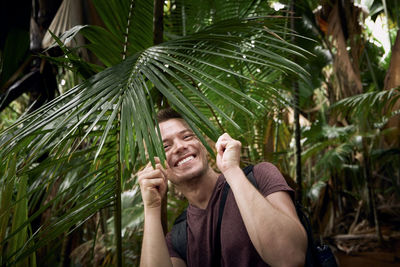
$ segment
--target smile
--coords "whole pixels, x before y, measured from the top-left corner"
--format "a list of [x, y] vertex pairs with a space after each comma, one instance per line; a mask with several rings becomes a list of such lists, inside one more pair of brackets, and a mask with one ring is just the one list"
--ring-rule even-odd
[[179, 166], [187, 162], [192, 160], [193, 158], [194, 160], [194, 156], [190, 156], [188, 157], [187, 157], [181, 160], [177, 163], [177, 166]]

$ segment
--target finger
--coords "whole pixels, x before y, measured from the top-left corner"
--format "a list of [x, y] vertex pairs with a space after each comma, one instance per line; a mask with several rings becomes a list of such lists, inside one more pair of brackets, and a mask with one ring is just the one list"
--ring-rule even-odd
[[224, 137], [225, 133], [221, 135], [220, 135], [217, 140], [217, 144], [218, 143], [224, 139]]
[[229, 141], [233, 141], [234, 139], [227, 133], [225, 133], [221, 135], [218, 139], [216, 143], [216, 148], [217, 146], [218, 145], [222, 143], [225, 143]]
[[152, 173], [152, 178], [163, 178], [164, 180], [165, 176], [165, 175], [162, 169], [157, 168], [153, 170]]
[[[154, 169], [156, 168], [157, 163], [160, 163], [160, 161], [158, 157], [154, 157], [152, 162], [151, 160], [150, 160], [147, 166], [151, 167], [150, 166]], [[154, 163], [154, 168], [153, 165], [153, 161]]]
[[170, 169], [170, 167], [167, 160], [165, 160], [165, 164], [166, 168], [164, 169]]
[[139, 183], [141, 190], [148, 190], [152, 188], [159, 190], [164, 190], [166, 187], [166, 182], [164, 178], [160, 177], [157, 178], [148, 179], [144, 179], [139, 182]]
[[224, 139], [232, 139], [232, 138], [228, 133], [224, 133], [223, 135]]
[[163, 174], [165, 179], [167, 176], [167, 172], [165, 168], [159, 163], [156, 164], [156, 169], [160, 170]]
[[233, 138], [227, 133], [223, 133], [219, 138], [218, 140], [222, 140], [220, 141], [225, 140], [233, 140]]
[[162, 165], [161, 163], [156, 163], [155, 165], [155, 169], [165, 169]]
[[221, 140], [222, 142], [223, 135], [221, 135], [220, 137], [219, 135], [219, 139], [218, 137], [216, 144], [215, 142], [215, 146], [218, 152], [220, 146]]
[[[156, 165], [156, 166], [161, 166], [164, 171], [165, 169], [169, 168], [169, 166], [166, 160], [163, 162], [165, 162], [165, 166], [167, 167], [163, 168], [165, 167], [162, 167], [161, 161], [159, 157], [154, 157], [154, 158]], [[157, 168], [159, 167], [155, 167]]]
[[147, 179], [143, 181], [141, 185], [142, 185], [143, 188], [160, 188], [166, 185], [164, 179], [160, 178], [155, 178], [153, 179]]
[[162, 178], [154, 178], [156, 179], [152, 179], [145, 181], [145, 183], [144, 187], [149, 189], [154, 188], [158, 190], [160, 192], [165, 192], [167, 185], [166, 179]]
[[152, 166], [152, 164], [150, 160], [146, 165], [140, 172], [145, 172], [151, 169], [153, 169]]
[[137, 175], [139, 175], [139, 176], [143, 174], [151, 171], [157, 169], [157, 163], [160, 163], [160, 161], [158, 157], [153, 158], [155, 159], [155, 164], [156, 162], [154, 169], [151, 161], [148, 162], [145, 167], [138, 171]]
[[166, 170], [170, 168], [170, 166], [169, 166], [167, 161], [163, 162], [165, 163], [165, 166], [163, 166], [161, 162], [156, 165], [163, 170]]
[[227, 146], [228, 142], [229, 141], [223, 140], [219, 140], [221, 141], [217, 142], [216, 147], [217, 153], [223, 153], [225, 150]]
[[215, 146], [217, 153], [219, 153], [221, 149], [220, 150], [221, 145], [221, 141], [219, 140], [215, 145]]
[[165, 177], [161, 170], [158, 169], [154, 170], [153, 169], [151, 170], [141, 174], [139, 178], [139, 183], [145, 180], [154, 179], [160, 178], [165, 179]]
[[151, 162], [149, 161], [146, 165], [139, 170], [139, 173], [142, 172], [147, 169], [151, 166]]

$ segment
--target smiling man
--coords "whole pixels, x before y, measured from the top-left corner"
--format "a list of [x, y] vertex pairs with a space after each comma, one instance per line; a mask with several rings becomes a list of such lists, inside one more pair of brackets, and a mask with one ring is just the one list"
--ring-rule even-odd
[[[150, 163], [138, 175], [144, 206], [145, 215], [144, 232], [141, 257], [141, 266], [216, 266], [300, 266], [304, 265], [307, 242], [306, 233], [297, 216], [291, 197], [293, 192], [275, 166], [265, 162], [254, 166], [253, 173], [258, 185], [257, 190], [246, 177], [239, 165], [241, 144], [226, 133], [220, 136], [216, 144], [218, 173], [210, 167], [205, 148], [180, 115], [171, 109], [166, 109], [159, 112], [158, 119], [167, 159], [166, 170], [158, 161], [154, 170]], [[187, 212], [187, 252], [186, 262], [172, 246], [170, 233], [164, 238], [161, 222], [161, 201], [166, 191], [168, 179], [187, 198], [189, 205]], [[222, 190], [226, 182], [230, 187], [223, 213], [220, 232], [217, 233], [218, 213]], [[217, 234], [220, 236], [220, 251], [214, 252]], [[214, 255], [219, 255], [217, 261]]]

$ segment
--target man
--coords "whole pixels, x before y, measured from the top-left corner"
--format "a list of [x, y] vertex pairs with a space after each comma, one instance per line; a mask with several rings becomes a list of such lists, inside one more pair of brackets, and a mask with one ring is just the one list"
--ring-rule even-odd
[[[228, 183], [230, 187], [223, 214], [220, 234], [221, 244], [221, 266], [304, 266], [307, 241], [306, 233], [298, 218], [290, 194], [294, 193], [277, 169], [270, 163], [257, 164], [253, 170], [259, 189], [258, 191], [246, 177], [239, 166], [241, 143], [233, 139], [226, 133], [220, 136], [216, 144], [217, 156], [216, 160], [218, 168], [222, 174], [217, 173], [209, 166], [206, 149], [179, 114], [171, 109], [161, 110], [158, 116], [159, 125], [166, 155], [166, 169], [164, 169], [158, 159], [155, 170], [149, 163], [138, 175], [144, 206], [145, 220], [141, 259], [141, 266], [211, 266], [215, 234], [218, 217], [219, 200], [224, 183]], [[161, 222], [161, 200], [167, 189], [167, 180], [171, 181], [176, 187], [187, 198], [189, 205], [187, 212], [187, 262], [181, 259], [176, 251], [172, 247], [169, 234], [164, 238]]]

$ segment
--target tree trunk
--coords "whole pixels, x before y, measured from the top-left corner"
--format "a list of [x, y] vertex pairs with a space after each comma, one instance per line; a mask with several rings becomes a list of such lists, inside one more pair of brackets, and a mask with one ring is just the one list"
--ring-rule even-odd
[[[361, 29], [359, 25], [359, 17], [361, 9], [353, 4], [353, 1], [332, 0], [323, 2], [321, 10], [316, 13], [317, 20], [321, 29], [326, 35], [326, 43], [331, 52], [334, 59], [333, 67], [338, 86], [335, 90], [329, 92], [329, 98], [332, 103], [344, 98], [362, 93], [363, 91], [358, 63], [360, 54], [360, 40]], [[350, 46], [350, 53], [346, 49]]]
[[[392, 52], [390, 64], [389, 68], [385, 77], [384, 85], [384, 89], [387, 90], [400, 86], [400, 30], [398, 30], [396, 40], [392, 48]], [[385, 142], [391, 147], [400, 145], [399, 130], [395, 132], [389, 133], [386, 137]], [[400, 115], [396, 115], [389, 120], [386, 126], [388, 128], [394, 127], [398, 129], [400, 122]], [[400, 109], [400, 99], [395, 104], [392, 109], [396, 110]]]
[[164, 1], [160, 0], [154, 0], [154, 4], [153, 21], [153, 40], [154, 46], [163, 42], [163, 7]]
[[358, 65], [353, 64], [354, 60], [355, 59], [351, 58], [347, 50], [347, 42], [344, 31], [344, 27], [347, 25], [343, 25], [341, 21], [341, 14], [340, 14], [343, 10], [339, 8], [339, 0], [334, 6], [334, 7], [328, 18], [328, 35], [331, 35], [333, 37], [333, 41], [331, 44], [337, 51], [334, 57], [334, 69], [337, 76], [340, 87], [340, 91], [335, 94], [335, 100], [337, 100], [362, 93], [362, 87], [360, 73]]

